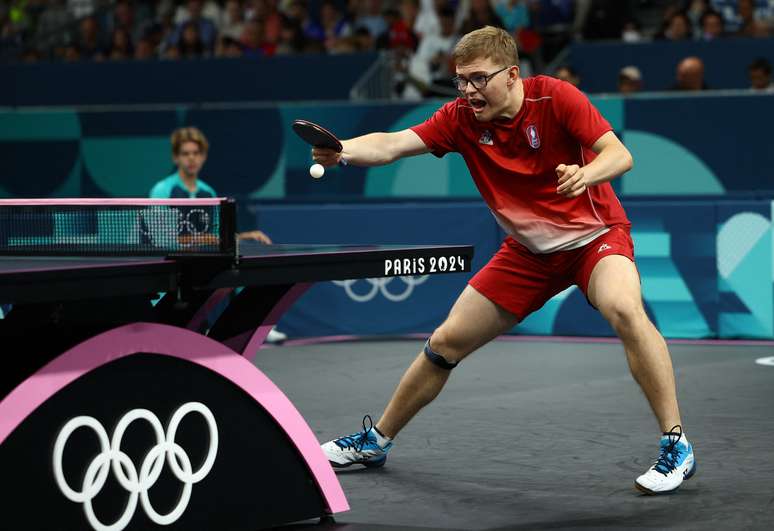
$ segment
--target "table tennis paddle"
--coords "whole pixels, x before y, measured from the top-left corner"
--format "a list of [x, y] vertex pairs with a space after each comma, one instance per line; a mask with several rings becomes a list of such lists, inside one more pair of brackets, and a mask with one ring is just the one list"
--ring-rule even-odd
[[[303, 140], [314, 147], [330, 149], [340, 153], [343, 147], [338, 138], [332, 133], [318, 124], [301, 119], [293, 120], [292, 127], [295, 133]], [[346, 166], [346, 161], [342, 158], [339, 163]]]

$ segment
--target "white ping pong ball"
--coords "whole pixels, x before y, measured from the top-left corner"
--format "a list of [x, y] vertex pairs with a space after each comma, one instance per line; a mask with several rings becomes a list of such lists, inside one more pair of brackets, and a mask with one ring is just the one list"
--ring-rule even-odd
[[324, 172], [324, 167], [320, 164], [316, 163], [311, 166], [309, 170], [310, 175], [314, 178], [319, 178], [323, 176]]

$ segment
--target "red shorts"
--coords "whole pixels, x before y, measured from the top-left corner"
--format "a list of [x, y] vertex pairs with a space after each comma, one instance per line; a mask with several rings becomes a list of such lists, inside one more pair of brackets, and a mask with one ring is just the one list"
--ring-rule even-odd
[[588, 285], [593, 269], [600, 259], [609, 255], [624, 255], [634, 262], [634, 247], [628, 225], [615, 225], [607, 232], [586, 245], [576, 249], [545, 254], [534, 254], [511, 237], [506, 238], [500, 249], [492, 258], [469, 282], [472, 287], [489, 299], [513, 314], [521, 321], [531, 313], [539, 309], [550, 298], [575, 283], [587, 295]]

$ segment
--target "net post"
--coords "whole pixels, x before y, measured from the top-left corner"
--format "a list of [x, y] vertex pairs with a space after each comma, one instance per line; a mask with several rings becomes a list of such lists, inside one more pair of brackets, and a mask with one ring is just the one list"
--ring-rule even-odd
[[237, 217], [237, 208], [235, 198], [225, 198], [222, 202], [219, 211], [220, 215], [221, 239], [221, 252], [233, 256], [238, 260], [237, 233], [237, 229], [236, 225]]

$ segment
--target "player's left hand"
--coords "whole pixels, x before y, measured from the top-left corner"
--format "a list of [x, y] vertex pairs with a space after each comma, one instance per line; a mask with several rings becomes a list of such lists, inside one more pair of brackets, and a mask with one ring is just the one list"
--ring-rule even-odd
[[570, 165], [561, 164], [556, 167], [556, 172], [558, 179], [557, 193], [569, 198], [573, 198], [582, 194], [587, 189], [587, 181], [583, 169], [576, 164]]
[[255, 240], [261, 243], [266, 244], [272, 244], [272, 240], [266, 234], [259, 230], [250, 231], [244, 232], [238, 234], [238, 238], [241, 240]]

